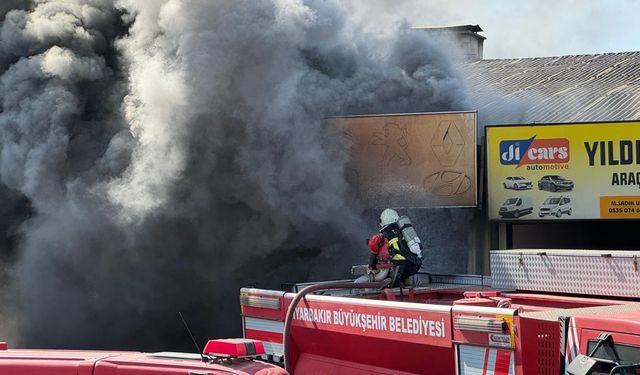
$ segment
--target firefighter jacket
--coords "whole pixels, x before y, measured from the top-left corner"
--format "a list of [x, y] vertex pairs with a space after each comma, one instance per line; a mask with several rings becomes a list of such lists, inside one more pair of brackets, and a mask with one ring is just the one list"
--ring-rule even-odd
[[380, 231], [387, 239], [389, 243], [389, 252], [391, 260], [394, 264], [398, 264], [407, 261], [413, 264], [422, 264], [422, 260], [410, 251], [407, 243], [404, 239], [401, 231], [397, 224], [394, 223], [383, 227]]

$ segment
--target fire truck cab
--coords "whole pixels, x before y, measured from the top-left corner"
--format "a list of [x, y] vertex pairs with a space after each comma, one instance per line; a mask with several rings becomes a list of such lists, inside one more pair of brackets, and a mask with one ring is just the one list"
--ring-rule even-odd
[[[262, 348], [261, 343], [255, 343], [251, 340], [210, 340], [203, 354], [168, 352], [153, 353], [73, 350], [17, 349], [9, 349], [7, 343], [0, 343], [0, 374], [23, 375], [169, 375], [197, 375], [237, 374], [246, 375], [287, 375], [286, 371], [280, 367], [252, 359], [245, 348]], [[255, 354], [263, 353], [263, 350], [254, 350]]]
[[[311, 284], [292, 284], [280, 291], [249, 288], [242, 289], [240, 299], [245, 337], [265, 340], [266, 359], [287, 362], [291, 374], [479, 374], [483, 375], [640, 374], [640, 279], [635, 252], [582, 253], [567, 251], [512, 250], [491, 252], [492, 276], [418, 274], [411, 289], [364, 290], [360, 289], [331, 289], [331, 283], [322, 291], [307, 295], [295, 306], [291, 306], [293, 298]], [[289, 308], [293, 309], [290, 321], [286, 319]]]

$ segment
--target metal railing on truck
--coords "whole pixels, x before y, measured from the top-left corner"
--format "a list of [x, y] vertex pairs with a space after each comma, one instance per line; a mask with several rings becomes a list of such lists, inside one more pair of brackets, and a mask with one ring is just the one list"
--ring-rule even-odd
[[[491, 276], [462, 274], [438, 274], [423, 272], [418, 272], [413, 278], [412, 284], [415, 288], [435, 286], [454, 286], [458, 285], [473, 286], [480, 286], [491, 287]], [[327, 281], [321, 282], [287, 283], [281, 284], [281, 290], [287, 292], [297, 293], [305, 287], [322, 283]], [[359, 292], [340, 290], [335, 290], [329, 289], [322, 292], [324, 294], [335, 295], [333, 294], [346, 295], [353, 295], [366, 294], [366, 292], [357, 291]], [[341, 280], [336, 280], [336, 282], [350, 282], [354, 279], [343, 279]]]

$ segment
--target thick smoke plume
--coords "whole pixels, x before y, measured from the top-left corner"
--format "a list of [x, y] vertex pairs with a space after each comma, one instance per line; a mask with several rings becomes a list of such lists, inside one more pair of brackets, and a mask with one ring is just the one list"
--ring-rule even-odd
[[[89, 0], [38, 0], [16, 3], [16, 9], [6, 13], [0, 33], [0, 192], [7, 208], [0, 227], [6, 234], [3, 250], [9, 269], [2, 273], [1, 315], [15, 318], [20, 341], [24, 346], [172, 348], [189, 345], [176, 314], [181, 310], [202, 338], [239, 334], [237, 296], [240, 285], [276, 286], [281, 282], [344, 274], [351, 260], [362, 259], [362, 241], [375, 223], [363, 222], [357, 202], [348, 196], [343, 174], [344, 146], [342, 139], [326, 131], [324, 118], [332, 115], [469, 109], [459, 82], [446, 57], [426, 35], [401, 26], [379, 34], [367, 33], [337, 1]], [[10, 334], [7, 327], [0, 326], [0, 337]]]

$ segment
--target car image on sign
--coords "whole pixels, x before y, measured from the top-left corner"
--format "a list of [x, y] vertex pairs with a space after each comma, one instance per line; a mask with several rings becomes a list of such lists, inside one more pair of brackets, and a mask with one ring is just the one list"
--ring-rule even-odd
[[572, 213], [572, 209], [571, 200], [569, 197], [563, 196], [556, 197], [550, 196], [542, 204], [539, 209], [539, 217], [545, 217], [543, 216], [553, 215], [559, 218], [565, 213], [570, 216]]
[[503, 185], [505, 189], [512, 189], [516, 190], [527, 189], [532, 189], [532, 182], [524, 177], [516, 176], [509, 176], [504, 179]]
[[518, 218], [525, 215], [532, 213], [533, 211], [532, 199], [529, 197], [513, 197], [507, 199], [499, 209], [499, 215], [502, 217], [511, 217]]
[[574, 186], [573, 181], [558, 175], [544, 175], [538, 182], [538, 190], [545, 190], [553, 192], [560, 190], [572, 190]]

